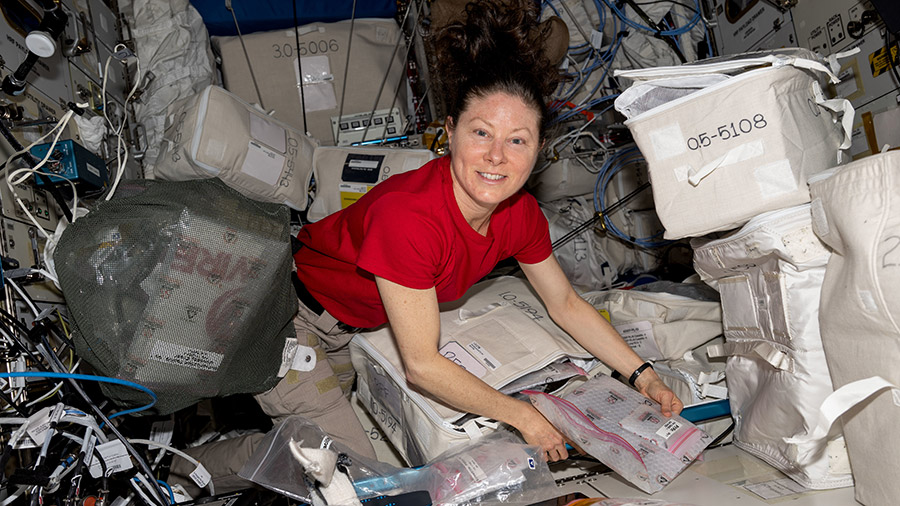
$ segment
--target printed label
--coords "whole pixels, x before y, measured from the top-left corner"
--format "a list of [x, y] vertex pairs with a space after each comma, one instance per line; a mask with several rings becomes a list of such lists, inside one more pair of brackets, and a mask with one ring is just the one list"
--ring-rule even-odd
[[51, 408], [47, 407], [42, 409], [30, 417], [28, 423], [28, 428], [26, 429], [26, 433], [31, 440], [38, 446], [42, 445], [50, 428], [51, 420]]
[[155, 340], [148, 358], [155, 361], [187, 367], [200, 370], [215, 372], [219, 367], [225, 355], [209, 351], [187, 347], [182, 345], [158, 340]]
[[487, 370], [484, 365], [457, 342], [455, 341], [450, 341], [439, 349], [439, 353], [446, 358], [469, 372], [479, 378], [483, 377], [487, 374]]
[[476, 342], [474, 341], [467, 345], [468, 351], [470, 352], [484, 364], [492, 370], [495, 370], [503, 364], [500, 361], [494, 357], [484, 348]]
[[374, 184], [378, 182], [382, 164], [386, 155], [371, 155], [365, 154], [353, 153], [347, 155], [342, 171], [341, 180], [344, 182]]
[[460, 455], [458, 458], [463, 467], [469, 474], [474, 482], [479, 483], [486, 480], [487, 477], [484, 471], [472, 457], [467, 455]]
[[888, 71], [891, 66], [898, 66], [898, 51], [900, 51], [900, 45], [896, 43], [891, 46], [889, 51], [887, 47], [882, 47], [870, 54], [868, 58], [873, 79], [883, 73]]
[[631, 323], [616, 325], [615, 328], [629, 346], [642, 358], [646, 360], [657, 360], [663, 358], [661, 353], [655, 341], [653, 332], [652, 325], [649, 321], [640, 321]]
[[101, 173], [99, 169], [91, 164], [90, 163], [86, 163], [86, 167], [89, 173], [90, 173], [99, 178]]
[[789, 478], [784, 478], [753, 484], [746, 484], [742, 487], [765, 500], [776, 499], [805, 492], [806, 489]]
[[154, 422], [151, 426], [149, 439], [156, 442], [167, 445], [171, 444], [173, 437], [174, 428], [175, 424], [173, 419], [169, 419], [167, 420]]
[[255, 141], [251, 140], [248, 144], [247, 154], [241, 167], [241, 172], [257, 179], [271, 186], [277, 186], [284, 166], [285, 156]]
[[197, 484], [197, 486], [202, 488], [206, 486], [210, 482], [211, 478], [210, 474], [205, 468], [202, 464], [198, 464], [198, 465], [190, 474], [191, 479]]
[[656, 434], [660, 436], [664, 439], [668, 439], [679, 430], [683, 425], [676, 420], [672, 419], [668, 419], [656, 432]]
[[[124, 445], [119, 439], [95, 446], [97, 451], [91, 454], [95, 456], [98, 451], [105, 462], [107, 476], [133, 467], [131, 460]], [[99, 460], [95, 458], [91, 461], [90, 470], [91, 477], [97, 478], [102, 477], [103, 469]]]
[[284, 377], [291, 368], [296, 351], [298, 343], [296, 338], [286, 338], [283, 350], [281, 363], [277, 377]]
[[367, 192], [370, 187], [366, 184], [340, 183], [339, 188], [342, 209], [347, 207], [358, 200]]

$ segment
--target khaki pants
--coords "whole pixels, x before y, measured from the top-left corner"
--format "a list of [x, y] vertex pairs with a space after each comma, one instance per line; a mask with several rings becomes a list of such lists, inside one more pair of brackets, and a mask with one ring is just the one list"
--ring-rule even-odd
[[[363, 456], [375, 459], [374, 450], [349, 402], [349, 396], [355, 375], [350, 359], [348, 343], [354, 334], [326, 311], [320, 316], [312, 312], [301, 302], [294, 323], [299, 344], [313, 348], [318, 359], [313, 370], [306, 372], [291, 371], [272, 389], [254, 396], [262, 409], [276, 424], [290, 415], [300, 415], [316, 423], [336, 440]], [[250, 483], [236, 476], [265, 434], [250, 434], [237, 438], [206, 444], [185, 451], [199, 461], [213, 477], [213, 484], [217, 494], [249, 487]], [[189, 477], [195, 466], [183, 458], [175, 456], [171, 468], [171, 482], [181, 484], [195, 498], [201, 491]]]

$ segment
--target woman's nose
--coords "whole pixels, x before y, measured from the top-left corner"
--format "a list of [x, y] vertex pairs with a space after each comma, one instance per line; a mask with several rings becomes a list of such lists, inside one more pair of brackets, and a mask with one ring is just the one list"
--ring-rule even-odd
[[503, 141], [499, 139], [496, 139], [491, 143], [489, 151], [486, 154], [486, 159], [494, 165], [497, 165], [505, 161], [505, 155]]

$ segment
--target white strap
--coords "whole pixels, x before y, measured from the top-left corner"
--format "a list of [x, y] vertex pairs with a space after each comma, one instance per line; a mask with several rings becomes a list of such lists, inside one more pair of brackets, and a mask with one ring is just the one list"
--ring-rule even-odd
[[824, 64], [817, 61], [783, 55], [769, 55], [762, 57], [738, 59], [706, 64], [673, 66], [631, 70], [615, 70], [613, 75], [638, 80], [647, 80], [684, 75], [722, 73], [761, 65], [770, 64], [774, 67], [789, 66], [820, 72], [828, 76], [831, 82], [836, 84], [841, 81], [836, 74]]
[[833, 54], [827, 57], [826, 58], [833, 73], [838, 74], [840, 70], [841, 66], [838, 62], [838, 60], [854, 55], [860, 52], [862, 50], [858, 47], [857, 47], [850, 50]]
[[815, 425], [806, 435], [784, 438], [785, 442], [789, 444], [803, 444], [808, 442], [821, 440], [828, 437], [830, 429], [838, 417], [859, 403], [886, 389], [891, 389], [893, 393], [893, 401], [895, 405], [900, 406], [900, 388], [877, 375], [869, 378], [853, 382], [843, 386], [827, 397], [820, 408], [818, 420]]
[[[848, 149], [852, 141], [852, 136], [853, 124], [855, 116], [855, 110], [850, 101], [842, 98], [838, 99], [826, 99], [822, 90], [818, 83], [814, 81], [813, 91], [817, 104], [837, 114], [841, 114], [841, 123], [844, 134], [844, 138], [841, 145], [839, 146], [839, 150], [843, 150]], [[837, 158], [840, 164], [842, 155], [839, 151]]]
[[830, 69], [823, 64], [817, 61], [799, 58], [780, 58], [775, 62], [773, 64], [774, 66], [789, 65], [799, 68], [821, 72], [827, 75], [833, 84], [837, 84], [840, 82], [840, 78]]
[[726, 386], [722, 386], [709, 384], [703, 384], [701, 387], [701, 397], [705, 398], [726, 399], [728, 398], [728, 390]]
[[478, 426], [474, 420], [468, 420], [461, 426], [466, 433], [470, 440], [475, 440], [480, 438], [483, 434]]
[[760, 341], [762, 342], [746, 342], [717, 344], [707, 347], [707, 353], [710, 358], [733, 356], [756, 356], [763, 359], [773, 367], [777, 369], [789, 372], [793, 372], [793, 359], [785, 353], [777, 349], [768, 342]]
[[764, 154], [764, 148], [762, 142], [750, 142], [731, 149], [722, 156], [705, 165], [696, 171], [692, 170], [689, 175], [688, 180], [692, 186], [697, 186], [700, 181], [717, 169], [726, 166], [753, 158]]

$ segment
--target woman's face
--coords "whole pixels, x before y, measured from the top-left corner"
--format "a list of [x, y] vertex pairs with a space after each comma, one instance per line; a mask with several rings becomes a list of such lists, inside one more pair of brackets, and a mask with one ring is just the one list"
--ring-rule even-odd
[[469, 218], [491, 211], [500, 203], [522, 188], [535, 164], [540, 149], [539, 126], [539, 113], [521, 99], [503, 92], [496, 92], [483, 97], [473, 98], [459, 117], [448, 120], [448, 133], [450, 146], [453, 187], [456, 199], [464, 215]]

